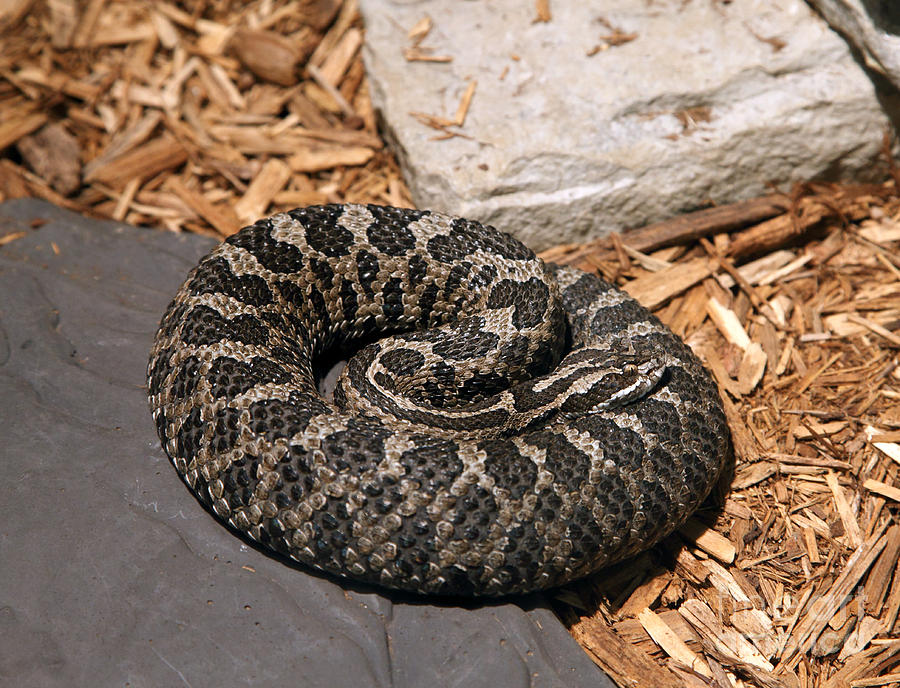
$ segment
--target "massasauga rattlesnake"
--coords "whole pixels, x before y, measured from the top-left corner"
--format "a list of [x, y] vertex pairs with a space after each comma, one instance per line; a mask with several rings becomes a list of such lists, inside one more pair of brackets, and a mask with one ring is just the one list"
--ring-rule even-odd
[[[148, 367], [151, 406], [163, 447], [195, 495], [225, 522], [268, 548], [318, 569], [387, 587], [434, 594], [501, 595], [554, 587], [647, 548], [684, 521], [710, 491], [730, 450], [729, 432], [714, 382], [687, 347], [633, 299], [604, 281], [574, 269], [546, 266], [525, 246], [489, 226], [432, 212], [360, 205], [330, 205], [299, 209], [259, 221], [215, 248], [190, 274], [163, 317]], [[331, 402], [318, 392], [319, 365], [362, 347], [343, 370]]]

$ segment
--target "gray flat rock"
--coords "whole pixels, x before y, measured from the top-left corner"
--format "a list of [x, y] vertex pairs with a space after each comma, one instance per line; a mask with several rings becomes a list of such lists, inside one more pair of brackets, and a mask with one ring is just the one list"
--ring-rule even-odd
[[[359, 0], [366, 25], [364, 56], [372, 95], [418, 207], [442, 210], [494, 224], [538, 250], [660, 220], [709, 202], [726, 203], [766, 193], [769, 182], [788, 190], [793, 182], [815, 179], [863, 179], [885, 174], [878, 162], [890, 104], [876, 89], [843, 40], [803, 0], [711, 2], [613, 0], [551, 3], [552, 21], [537, 23], [534, 1], [447, 2], [440, 0]], [[422, 124], [412, 113], [419, 112], [452, 120], [470, 82], [478, 82], [459, 138], [435, 140], [440, 133]], [[406, 33], [427, 16], [434, 24], [418, 49], [451, 62], [407, 61], [404, 50], [413, 44]], [[900, 116], [894, 97], [894, 117]]]
[[540, 596], [496, 603], [430, 602], [344, 585], [263, 555], [218, 524], [189, 493], [160, 449], [146, 401], [145, 374], [147, 354], [160, 315], [188, 270], [213, 243], [202, 237], [172, 235], [86, 219], [40, 201], [22, 200], [0, 204], [0, 236], [22, 231], [26, 235], [0, 247], [0, 461], [0, 639], [0, 686], [290, 686], [492, 686], [612, 686], [571, 638]]

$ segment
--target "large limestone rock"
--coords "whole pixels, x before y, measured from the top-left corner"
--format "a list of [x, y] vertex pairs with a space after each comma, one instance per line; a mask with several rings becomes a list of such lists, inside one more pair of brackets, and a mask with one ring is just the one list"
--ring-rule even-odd
[[[374, 100], [402, 162], [417, 204], [490, 222], [539, 249], [564, 241], [575, 241], [664, 218], [707, 202], [729, 202], [765, 192], [770, 181], [785, 187], [800, 179], [871, 177], [887, 121], [872, 84], [841, 38], [801, 0], [713, 2], [606, 0], [600, 3], [551, 3], [552, 20], [536, 23], [535, 3], [510, 0], [483, 2], [444, 2], [440, 0], [360, 0], [367, 31], [364, 53]], [[434, 141], [439, 134], [409, 114], [415, 111], [452, 119], [470, 80], [478, 81], [460, 137]], [[406, 32], [428, 15], [434, 26], [419, 46], [452, 62], [408, 62], [403, 51], [413, 44]]]
[[900, 88], [900, 4], [893, 0], [809, 0], [811, 5], [817, 8], [834, 29], [847, 37], [862, 54], [868, 66], [886, 76], [896, 88]]

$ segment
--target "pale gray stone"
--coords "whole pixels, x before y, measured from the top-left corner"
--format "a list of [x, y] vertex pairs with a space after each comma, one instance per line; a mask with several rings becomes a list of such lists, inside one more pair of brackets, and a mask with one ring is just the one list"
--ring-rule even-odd
[[833, 28], [850, 40], [863, 56], [868, 66], [886, 76], [896, 88], [900, 88], [900, 4], [894, 0], [809, 0], [810, 4], [816, 8]]
[[[539, 249], [648, 223], [712, 202], [725, 203], [765, 193], [771, 181], [787, 189], [792, 182], [820, 178], [863, 178], [872, 176], [887, 121], [869, 77], [853, 59], [846, 43], [801, 0], [712, 2], [606, 0], [601, 3], [551, 2], [552, 21], [535, 23], [535, 3], [518, 0], [447, 2], [439, 0], [360, 0], [367, 31], [364, 53], [374, 101], [401, 161], [416, 204], [490, 222]], [[421, 112], [452, 119], [471, 79], [478, 83], [460, 138], [435, 141], [438, 132], [421, 124], [409, 113]], [[412, 44], [406, 32], [427, 14], [434, 24], [421, 46], [453, 58], [450, 63], [407, 62], [403, 50]], [[636, 36], [632, 41], [592, 53], [615, 29]]]

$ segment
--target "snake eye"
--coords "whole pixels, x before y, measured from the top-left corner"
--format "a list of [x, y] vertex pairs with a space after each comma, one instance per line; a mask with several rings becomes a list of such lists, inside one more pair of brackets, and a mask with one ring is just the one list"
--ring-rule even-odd
[[636, 373], [637, 371], [637, 366], [634, 364], [626, 364], [624, 368], [624, 373], [627, 375], [632, 375]]

